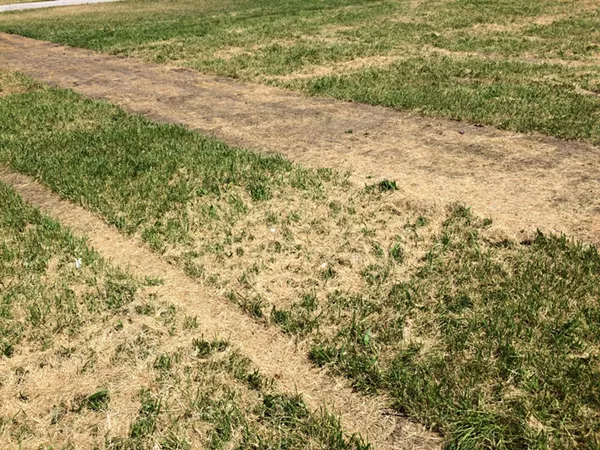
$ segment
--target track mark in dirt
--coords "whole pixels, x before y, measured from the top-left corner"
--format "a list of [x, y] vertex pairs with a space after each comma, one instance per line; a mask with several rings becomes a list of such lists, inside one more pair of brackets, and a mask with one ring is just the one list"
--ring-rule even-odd
[[600, 148], [585, 143], [569, 142], [541, 136], [511, 133], [444, 120], [422, 118], [390, 109], [317, 98], [308, 98], [300, 94], [272, 87], [238, 82], [234, 80], [203, 75], [195, 71], [126, 59], [0, 33], [0, 65], [55, 85], [72, 89], [82, 94], [116, 103], [130, 111], [142, 113], [156, 120], [182, 124], [232, 144], [256, 150], [279, 152], [308, 166], [351, 170], [355, 181], [362, 183], [384, 178], [394, 179], [407, 196], [439, 204], [460, 201], [472, 206], [478, 214], [489, 216], [512, 237], [519, 239], [538, 229], [571, 234], [594, 244], [600, 244]]
[[219, 298], [218, 293], [210, 291], [186, 276], [183, 271], [171, 265], [147, 248], [137, 239], [124, 236], [87, 210], [62, 199], [56, 194], [29, 177], [0, 168], [0, 181], [12, 186], [25, 200], [78, 234], [87, 238], [89, 244], [105, 258], [124, 268], [128, 268], [134, 276], [162, 278], [165, 282], [154, 291], [161, 298], [185, 310], [189, 315], [196, 316], [205, 336], [219, 336], [227, 338], [267, 376], [275, 378], [280, 388], [285, 392], [302, 393], [308, 405], [315, 410], [324, 406], [336, 413], [347, 431], [367, 437], [377, 449], [420, 450], [440, 449], [440, 437], [425, 430], [422, 426], [386, 413], [389, 401], [383, 397], [367, 397], [353, 392], [344, 381], [335, 379], [313, 367], [291, 339], [286, 337], [275, 329], [259, 325], [225, 300]]

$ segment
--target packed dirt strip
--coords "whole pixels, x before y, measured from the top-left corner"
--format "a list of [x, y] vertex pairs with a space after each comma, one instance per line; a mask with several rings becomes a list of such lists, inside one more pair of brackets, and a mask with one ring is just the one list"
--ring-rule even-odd
[[545, 231], [564, 232], [596, 244], [600, 244], [600, 148], [585, 143], [569, 142], [543, 136], [518, 134], [438, 119], [427, 119], [385, 108], [303, 96], [286, 90], [205, 75], [189, 70], [116, 57], [0, 33], [0, 66], [27, 74], [39, 80], [74, 90], [82, 94], [110, 101], [158, 120], [182, 124], [233, 144], [256, 150], [278, 152], [307, 165], [351, 170], [355, 181], [362, 183], [384, 178], [393, 179], [409, 197], [442, 204], [458, 201], [471, 205], [478, 214], [489, 216], [512, 237], [519, 239], [539, 228]]
[[440, 438], [421, 427], [387, 410], [386, 398], [367, 397], [353, 392], [343, 380], [336, 380], [312, 366], [294, 342], [273, 328], [268, 328], [255, 322], [234, 306], [186, 276], [183, 271], [169, 264], [158, 255], [146, 248], [137, 239], [125, 237], [93, 214], [83, 208], [66, 201], [29, 177], [0, 168], [0, 181], [12, 186], [25, 200], [78, 234], [87, 238], [90, 245], [105, 258], [141, 277], [154, 277], [164, 279], [164, 284], [156, 288], [157, 295], [197, 317], [201, 330], [205, 336], [216, 336], [227, 338], [267, 376], [276, 379], [279, 387], [286, 392], [301, 393], [310, 407], [314, 409], [325, 407], [339, 416], [346, 430], [351, 433], [359, 433], [370, 440], [377, 449], [427, 450], [440, 448]]

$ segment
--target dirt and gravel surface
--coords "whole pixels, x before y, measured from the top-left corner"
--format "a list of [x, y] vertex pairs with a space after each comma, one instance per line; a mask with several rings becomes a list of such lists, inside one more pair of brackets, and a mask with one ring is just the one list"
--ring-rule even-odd
[[257, 150], [279, 152], [305, 165], [350, 170], [356, 183], [369, 183], [382, 178], [394, 179], [409, 198], [440, 204], [459, 201], [472, 206], [477, 213], [491, 217], [510, 236], [518, 239], [529, 235], [537, 229], [568, 233], [595, 244], [600, 244], [600, 148], [581, 142], [572, 142], [536, 135], [524, 135], [452, 121], [424, 118], [390, 109], [304, 96], [274, 87], [244, 83], [229, 79], [203, 75], [195, 71], [121, 58], [0, 33], [0, 66], [24, 73], [44, 82], [71, 89], [85, 95], [110, 101], [157, 120], [181, 124], [239, 146]]

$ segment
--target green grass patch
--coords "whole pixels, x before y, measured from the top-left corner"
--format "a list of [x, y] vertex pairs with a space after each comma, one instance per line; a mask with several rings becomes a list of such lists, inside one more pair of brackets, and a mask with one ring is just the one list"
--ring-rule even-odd
[[[600, 97], [598, 59], [600, 31], [600, 9], [589, 2], [582, 4], [577, 0], [491, 0], [439, 1], [336, 0], [324, 2], [309, 0], [251, 2], [246, 0], [198, 2], [187, 0], [165, 2], [136, 0], [107, 5], [83, 6], [66, 16], [59, 11], [23, 12], [0, 16], [0, 30], [109, 53], [186, 66], [205, 72], [285, 86], [315, 95], [328, 96], [416, 111], [422, 114], [470, 121], [522, 132], [535, 131], [558, 137], [600, 142]], [[322, 76], [327, 70], [333, 71], [336, 76]]]
[[[195, 224], [190, 222], [188, 203], [194, 198], [229, 199], [242, 214], [245, 201], [261, 201], [271, 198], [280, 185], [292, 175], [292, 164], [278, 156], [266, 157], [232, 148], [214, 140], [187, 131], [181, 127], [157, 125], [139, 116], [128, 115], [118, 108], [104, 103], [87, 101], [68, 91], [43, 89], [18, 96], [6, 96], [1, 108], [12, 119], [1, 125], [3, 148], [2, 157], [16, 169], [33, 176], [43, 176], [44, 180], [59, 192], [77, 202], [91, 207], [104, 215], [110, 223], [127, 233], [139, 232], [154, 247], [161, 248], [165, 241], [174, 243], [187, 241]], [[208, 218], [218, 213], [208, 202], [202, 212]], [[26, 125], [32, 131], [27, 135], [19, 132]], [[64, 167], [71, 167], [66, 179]], [[243, 188], [238, 192], [232, 192], [234, 186]], [[37, 163], [46, 161], [43, 169]]]
[[[196, 278], [218, 289], [258, 321], [274, 325], [307, 343], [312, 361], [350, 379], [357, 390], [391, 396], [395, 409], [443, 433], [448, 448], [535, 448], [597, 448], [600, 443], [600, 358], [600, 257], [595, 249], [560, 236], [539, 236], [521, 243], [497, 238], [489, 220], [477, 218], [468, 208], [459, 205], [443, 213], [409, 207], [396, 192], [403, 180], [390, 180], [365, 188], [354, 187], [332, 171], [303, 169], [280, 158], [234, 149], [178, 127], [155, 124], [100, 102], [85, 100], [65, 90], [44, 89], [0, 98], [0, 115], [13, 118], [0, 124], [0, 161], [18, 170], [35, 176], [65, 197], [91, 208], [123, 231], [136, 234]], [[303, 414], [293, 399], [265, 398], [256, 413], [265, 426], [283, 410], [301, 416], [276, 423], [305, 423]], [[140, 427], [153, 428], [164, 401], [159, 389], [152, 389], [140, 410]], [[190, 347], [194, 359], [201, 361], [226, 347], [220, 342], [200, 340]], [[269, 384], [250, 371], [238, 376], [252, 392]], [[166, 370], [178, 364], [173, 356], [155, 361], [156, 370]], [[236, 416], [226, 416], [226, 423], [243, 424]], [[194, 330], [194, 320], [185, 318], [185, 330]], [[214, 441], [230, 434], [226, 425]], [[154, 309], [142, 307], [139, 312], [151, 316]]]
[[591, 93], [583, 95], [578, 88], [596, 83], [599, 75], [593, 71], [578, 75], [575, 69], [549, 64], [533, 64], [473, 58], [458, 59], [442, 56], [425, 58], [410, 58], [393, 64], [388, 68], [364, 70], [355, 74], [329, 76], [293, 82], [289, 85], [304, 90], [312, 95], [328, 95], [343, 99], [419, 111], [429, 115], [438, 115], [452, 119], [476, 123], [481, 122], [512, 131], [535, 131], [566, 139], [588, 139], [600, 143], [600, 97]]

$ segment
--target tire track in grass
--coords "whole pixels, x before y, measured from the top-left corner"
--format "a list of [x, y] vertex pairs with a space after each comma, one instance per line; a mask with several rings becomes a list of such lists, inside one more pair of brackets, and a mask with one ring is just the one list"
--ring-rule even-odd
[[438, 436], [407, 420], [390, 415], [386, 409], [387, 399], [383, 397], [367, 397], [353, 392], [343, 380], [338, 380], [313, 367], [291, 339], [285, 337], [276, 330], [259, 325], [234, 307], [219, 299], [216, 293], [204, 288], [186, 276], [183, 271], [169, 264], [134, 238], [125, 237], [87, 210], [62, 199], [56, 194], [29, 177], [0, 168], [0, 180], [9, 185], [28, 202], [75, 232], [86, 237], [89, 243], [105, 258], [141, 277], [162, 278], [165, 284], [156, 288], [156, 295], [184, 309], [198, 318], [202, 330], [206, 336], [221, 336], [230, 340], [265, 376], [275, 378], [282, 391], [290, 393], [301, 393], [309, 407], [314, 410], [324, 407], [340, 417], [342, 425], [349, 433], [359, 433], [380, 449], [434, 449], [440, 447], [440, 440]]

